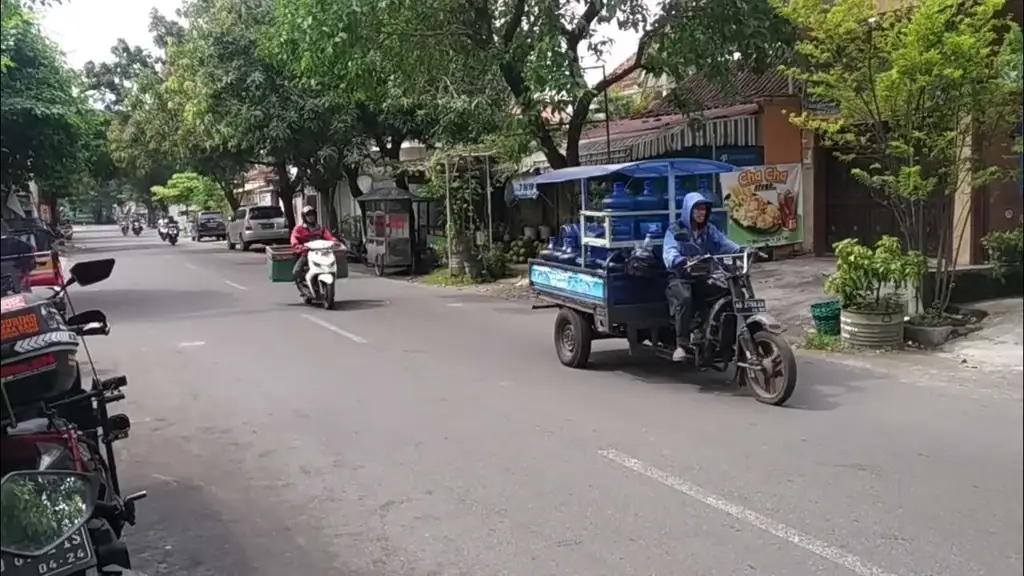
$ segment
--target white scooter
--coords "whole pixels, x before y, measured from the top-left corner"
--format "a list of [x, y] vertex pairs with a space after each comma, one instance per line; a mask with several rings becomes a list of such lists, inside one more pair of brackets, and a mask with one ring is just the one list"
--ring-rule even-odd
[[335, 289], [337, 278], [337, 263], [335, 252], [340, 244], [326, 240], [314, 240], [304, 245], [307, 250], [308, 269], [305, 276], [305, 281], [308, 292], [303, 294], [305, 303], [310, 305], [317, 304], [328, 310], [333, 309], [335, 301]]

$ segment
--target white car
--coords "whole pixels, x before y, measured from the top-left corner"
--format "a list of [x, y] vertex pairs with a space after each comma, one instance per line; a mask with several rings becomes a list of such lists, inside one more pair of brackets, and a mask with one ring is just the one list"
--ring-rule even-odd
[[244, 252], [248, 250], [252, 244], [273, 245], [289, 243], [291, 231], [288, 227], [283, 210], [276, 206], [251, 206], [238, 209], [231, 217], [227, 227], [227, 248], [232, 251], [237, 244]]

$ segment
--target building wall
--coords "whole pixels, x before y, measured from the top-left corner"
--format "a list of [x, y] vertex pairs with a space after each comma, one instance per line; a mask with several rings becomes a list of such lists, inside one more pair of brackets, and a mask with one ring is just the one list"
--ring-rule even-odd
[[775, 98], [761, 102], [761, 138], [764, 148], [765, 165], [776, 164], [801, 163], [804, 157], [803, 144], [804, 139], [799, 128], [793, 125], [789, 119], [790, 114], [798, 113], [800, 109], [799, 99], [795, 98]]
[[[803, 243], [788, 249], [810, 253], [815, 251], [816, 228], [826, 225], [817, 218], [816, 206], [825, 200], [819, 197], [824, 194], [824, 190], [815, 186], [814, 138], [790, 122], [790, 115], [800, 113], [801, 105], [798, 97], [782, 97], [761, 100], [760, 136], [764, 152], [764, 164], [801, 164], [802, 178]], [[776, 256], [783, 256], [786, 249], [776, 249]]]

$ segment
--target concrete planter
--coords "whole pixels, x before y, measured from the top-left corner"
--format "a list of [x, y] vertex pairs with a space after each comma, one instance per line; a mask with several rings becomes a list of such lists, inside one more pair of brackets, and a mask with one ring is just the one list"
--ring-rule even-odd
[[926, 349], [933, 349], [939, 347], [949, 340], [953, 333], [955, 327], [949, 326], [920, 326], [911, 324], [907, 324], [904, 328], [903, 334], [906, 341], [917, 344]]
[[904, 340], [904, 316], [902, 311], [894, 312], [856, 311], [843, 309], [840, 314], [840, 335], [843, 342], [855, 346], [867, 348], [899, 348], [903, 346]]

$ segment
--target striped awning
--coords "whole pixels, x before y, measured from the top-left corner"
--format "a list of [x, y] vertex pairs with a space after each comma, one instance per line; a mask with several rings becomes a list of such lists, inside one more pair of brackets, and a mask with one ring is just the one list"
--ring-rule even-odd
[[[706, 111], [702, 115], [691, 117], [666, 117], [665, 125], [654, 129], [616, 134], [612, 131], [609, 144], [605, 137], [592, 138], [579, 142], [580, 165], [595, 165], [636, 161], [659, 156], [690, 147], [707, 146], [758, 146], [758, 114], [761, 108], [756, 103]], [[551, 171], [543, 154], [539, 153], [525, 161], [525, 169], [537, 173]], [[608, 148], [610, 143], [611, 156], [610, 162]]]
[[708, 146], [722, 147], [727, 146], [758, 146], [757, 123], [757, 115], [742, 116], [707, 120], [692, 124], [688, 123], [664, 129], [635, 144], [632, 151], [634, 158], [648, 158], [662, 155], [686, 148]]

